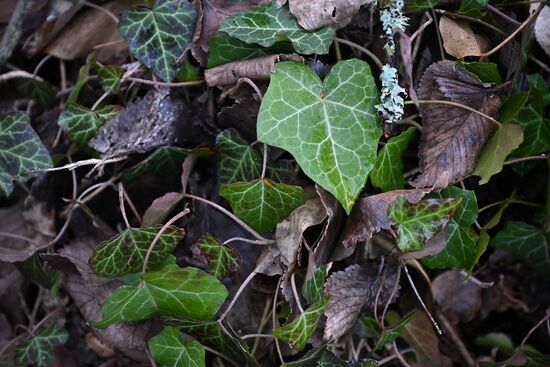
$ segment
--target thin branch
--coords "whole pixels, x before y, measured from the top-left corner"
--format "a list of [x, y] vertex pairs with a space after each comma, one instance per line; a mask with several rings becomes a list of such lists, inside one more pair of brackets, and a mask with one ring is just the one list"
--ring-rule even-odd
[[129, 77], [124, 79], [126, 80], [143, 84], [154, 85], [152, 86], [177, 87], [186, 87], [200, 85], [204, 83], [204, 80], [200, 80], [185, 82], [168, 83], [168, 82], [153, 81], [139, 78]]
[[344, 44], [351, 47], [356, 49], [366, 54], [377, 66], [381, 71], [383, 67], [382, 63], [377, 56], [366, 48], [346, 39], [338, 38], [334, 38], [334, 40], [342, 44]]
[[110, 93], [109, 91], [105, 91], [100, 97], [94, 104], [91, 108], [91, 111], [94, 111], [100, 104], [100, 103], [110, 95]]
[[117, 16], [112, 12], [110, 10], [90, 2], [86, 1], [82, 1], [81, 3], [87, 6], [102, 12], [106, 14], [108, 16], [117, 24], [119, 23], [119, 20]]
[[122, 182], [119, 182], [118, 187], [118, 191], [119, 205], [120, 209], [126, 228], [130, 229], [131, 227], [128, 220], [125, 209], [124, 192], [124, 190]]
[[487, 10], [488, 10], [497, 15], [503, 19], [507, 21], [515, 26], [518, 26], [522, 23], [512, 18], [497, 8], [490, 4], [487, 4], [486, 6]]
[[505, 165], [519, 163], [527, 161], [538, 160], [544, 160], [548, 159], [548, 155], [544, 154], [542, 154], [538, 156], [533, 156], [517, 158], [508, 160], [503, 163]]
[[130, 207], [130, 208], [132, 211], [132, 212], [138, 221], [141, 227], [142, 222], [142, 219], [136, 207], [128, 194], [124, 188], [123, 190], [124, 198]]
[[434, 327], [440, 336], [441, 334], [442, 336], [442, 332], [438, 324], [428, 310], [419, 293], [408, 271], [408, 269], [406, 265], [403, 266], [403, 267], [408, 280], [416, 296], [422, 307], [428, 316]]
[[397, 358], [404, 367], [411, 367], [406, 361], [399, 351], [395, 342], [394, 340], [392, 343], [392, 344], [394, 351], [395, 354]]
[[[281, 285], [282, 277], [279, 277], [279, 279], [277, 283], [275, 292], [273, 300], [272, 313], [272, 329], [276, 328], [277, 321], [276, 316], [276, 309], [277, 301], [280, 285]], [[285, 363], [280, 346], [279, 342], [277, 338], [274, 338], [275, 342], [276, 348], [281, 364], [282, 365], [286, 364]]]
[[465, 345], [460, 338], [447, 318], [442, 312], [437, 312], [436, 316], [439, 320], [450, 337], [456, 346], [460, 354], [463, 358], [467, 364], [467, 365], [471, 367], [475, 366], [475, 361], [470, 354]]
[[268, 148], [267, 144], [263, 144], [263, 159], [262, 168], [261, 179], [263, 180], [265, 177], [267, 166], [268, 152]]
[[295, 279], [295, 273], [292, 273], [291, 278], [291, 285], [292, 289], [298, 308], [300, 312], [300, 314], [304, 314], [304, 310], [302, 306], [299, 298], [299, 294], [297, 290]]
[[128, 157], [124, 156], [108, 159], [97, 159], [93, 158], [91, 159], [83, 160], [68, 164], [63, 166], [46, 169], [40, 169], [31, 172], [50, 172], [63, 170], [67, 169], [68, 170], [73, 170], [79, 167], [91, 165], [103, 165], [117, 162], [125, 160]]
[[229, 313], [238, 299], [239, 297], [246, 287], [252, 280], [257, 273], [258, 272], [252, 271], [243, 282], [238, 289], [236, 293], [233, 297], [230, 303], [226, 309], [218, 319], [216, 322], [221, 323]]
[[240, 241], [257, 245], [270, 245], [273, 243], [271, 242], [266, 242], [262, 240], [254, 240], [242, 237], [233, 237], [223, 242], [223, 244], [224, 246], [228, 244], [233, 242]]
[[240, 337], [240, 338], [244, 340], [254, 338], [274, 338], [276, 337], [270, 334], [248, 334]]
[[23, 70], [14, 70], [16, 71], [12, 71], [2, 74], [0, 74], [0, 83], [3, 82], [10, 81], [8, 80], [19, 78], [23, 78], [32, 79], [39, 82], [44, 82], [44, 79], [36, 75], [35, 75]]
[[22, 235], [0, 231], [0, 237], [5, 237], [12, 238], [25, 241], [30, 243], [36, 246], [40, 246], [40, 244], [36, 241], [35, 240]]
[[519, 347], [520, 350], [523, 350], [525, 344], [529, 338], [534, 332], [534, 331], [550, 318], [550, 309], [549, 307], [546, 311], [546, 315], [531, 329], [523, 339]]
[[477, 23], [491, 29], [500, 34], [505, 34], [505, 32], [494, 26], [477, 18], [445, 10], [439, 9], [435, 9], [435, 12], [452, 18], [464, 19], [473, 22]]
[[[421, 104], [441, 104], [448, 105], [461, 108], [477, 114], [487, 119], [493, 123], [499, 128], [503, 125], [495, 119], [488, 115], [463, 104], [455, 102], [443, 100], [419, 100], [418, 103]], [[414, 101], [409, 100], [404, 102], [405, 105], [415, 104]]]

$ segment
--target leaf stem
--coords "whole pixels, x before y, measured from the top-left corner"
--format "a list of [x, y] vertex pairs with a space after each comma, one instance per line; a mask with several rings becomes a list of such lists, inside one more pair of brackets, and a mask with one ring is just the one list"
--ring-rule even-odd
[[119, 205], [122, 216], [126, 226], [126, 228], [130, 229], [131, 227], [128, 220], [125, 209], [124, 200], [124, 190], [122, 182], [118, 182], [118, 189]]
[[291, 285], [294, 296], [296, 300], [297, 305], [301, 315], [302, 314], [304, 313], [304, 310], [302, 306], [299, 298], [299, 294], [297, 290], [295, 279], [295, 273], [292, 273], [291, 278]]
[[[503, 125], [495, 119], [488, 115], [463, 104], [455, 102], [443, 100], [419, 100], [418, 103], [421, 104], [441, 104], [448, 105], [461, 108], [477, 114], [487, 119], [493, 123], [499, 128]], [[416, 104], [413, 100], [408, 100], [403, 103], [406, 105]]]
[[417, 298], [433, 325], [439, 335], [443, 334], [438, 324], [428, 310], [419, 293], [408, 271], [408, 269], [406, 265], [403, 266], [406, 276]]
[[155, 81], [148, 80], [139, 78], [129, 77], [124, 79], [130, 81], [131, 81], [139, 83], [157, 86], [172, 87], [186, 87], [200, 85], [204, 83], [204, 80], [199, 80], [184, 82], [178, 82], [174, 83]]
[[233, 297], [230, 303], [226, 309], [218, 319], [217, 322], [221, 324], [221, 323], [225, 318], [231, 310], [241, 294], [257, 273], [258, 272], [252, 271], [242, 283]]
[[544, 208], [544, 205], [536, 203], [526, 201], [517, 199], [504, 199], [506, 200], [502, 200], [495, 202], [494, 202], [483, 207], [478, 210], [478, 213], [480, 213], [496, 206], [498, 206], [507, 202], [511, 204], [517, 204], [534, 207], [540, 208]]
[[262, 181], [265, 177], [267, 167], [268, 149], [268, 148], [267, 144], [263, 144], [263, 157], [262, 168], [261, 179]]
[[383, 67], [383, 65], [379, 58], [373, 53], [366, 48], [348, 40], [336, 37], [335, 36], [334, 40], [342, 44], [344, 44], [351, 47], [356, 49], [366, 54], [377, 66], [381, 71]]
[[503, 163], [504, 165], [508, 165], [512, 164], [519, 163], [527, 161], [538, 160], [544, 160], [548, 159], [548, 155], [544, 154], [542, 154], [538, 156], [534, 156], [522, 157], [508, 160]]

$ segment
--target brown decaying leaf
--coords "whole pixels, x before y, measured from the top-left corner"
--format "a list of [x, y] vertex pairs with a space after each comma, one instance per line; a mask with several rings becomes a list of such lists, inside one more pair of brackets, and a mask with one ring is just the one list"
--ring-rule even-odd
[[[325, 313], [327, 320], [323, 338], [328, 341], [343, 335], [353, 326], [364, 306], [372, 310], [378, 293], [378, 307], [382, 307], [388, 303], [397, 278], [397, 264], [388, 261], [384, 263], [379, 257], [377, 260], [362, 264], [356, 264], [348, 267], [343, 271], [333, 273], [327, 280], [325, 286], [325, 294], [331, 295], [330, 301]], [[397, 291], [392, 300], [393, 303], [397, 296]]]
[[143, 215], [142, 226], [145, 227], [151, 226], [163, 223], [170, 213], [175, 207], [183, 198], [182, 193], [173, 192], [169, 192], [154, 200], [152, 204], [148, 207]]
[[[419, 154], [421, 173], [411, 184], [415, 187], [429, 187], [435, 189], [441, 189], [464, 178], [473, 171], [479, 153], [496, 128], [492, 122], [473, 112], [462, 108], [443, 104], [425, 103], [420, 105], [420, 112], [423, 119], [423, 129], [422, 140]], [[482, 83], [476, 75], [461, 68], [454, 61], [444, 60], [430, 66], [425, 72], [421, 80], [418, 93], [420, 100], [444, 100], [462, 104], [493, 117], [498, 112], [501, 102], [499, 97], [491, 90], [489, 85]]]
[[310, 267], [310, 262], [312, 262], [311, 267], [316, 267], [314, 266], [324, 264], [328, 261], [329, 256], [333, 249], [337, 239], [340, 234], [342, 225], [343, 225], [345, 216], [343, 207], [340, 204], [336, 198], [316, 184], [316, 189], [327, 214], [327, 219], [320, 237], [314, 249], [314, 257], [308, 261], [308, 271]]
[[298, 23], [304, 28], [310, 32], [327, 25], [337, 29], [346, 26], [362, 5], [368, 4], [374, 2], [371, 0], [289, 0], [289, 7], [292, 14], [298, 19]]
[[125, 109], [104, 124], [93, 139], [89, 142], [89, 146], [101, 153], [104, 158], [112, 157], [135, 153], [143, 153], [158, 147], [173, 144], [176, 130], [176, 123], [187, 117], [183, 115], [183, 102], [178, 99], [172, 99], [169, 88], [160, 88], [148, 92], [144, 97], [128, 104]]
[[440, 306], [445, 314], [453, 324], [472, 321], [477, 315], [481, 306], [481, 294], [482, 290], [480, 286], [476, 285], [471, 279], [466, 277], [461, 271], [455, 270], [449, 270], [439, 275], [433, 280], [431, 288], [434, 299]]
[[387, 210], [389, 205], [399, 196], [404, 195], [409, 203], [418, 203], [429, 190], [415, 189], [411, 190], [396, 190], [361, 198], [357, 201], [347, 222], [342, 238], [343, 244], [347, 247], [355, 245], [359, 242], [363, 242], [367, 241], [376, 233], [382, 229], [389, 229], [393, 223], [387, 216]]
[[462, 59], [467, 56], [479, 56], [488, 51], [489, 49], [489, 42], [482, 36], [475, 34], [467, 22], [462, 20], [453, 20], [443, 15], [440, 20], [439, 27], [445, 50], [450, 55], [458, 59]]
[[276, 55], [270, 55], [248, 60], [236, 61], [205, 70], [204, 76], [206, 81], [209, 86], [233, 85], [241, 78], [245, 77], [254, 80], [269, 80], [271, 72], [275, 69], [276, 63], [283, 61], [291, 61], [303, 63], [304, 61], [303, 57], [295, 54], [280, 54]]

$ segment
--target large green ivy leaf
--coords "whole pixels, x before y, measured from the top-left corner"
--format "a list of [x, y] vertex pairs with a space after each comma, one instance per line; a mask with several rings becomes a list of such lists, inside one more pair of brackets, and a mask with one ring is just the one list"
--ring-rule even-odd
[[267, 55], [278, 54], [288, 54], [294, 51], [290, 42], [277, 42], [271, 47], [266, 48], [256, 44], [252, 44], [241, 41], [239, 39], [223, 34], [209, 37], [209, 50], [210, 48], [207, 67], [210, 68], [234, 61], [251, 59]]
[[198, 341], [194, 340], [187, 343], [184, 343], [181, 333], [178, 329], [172, 326], [168, 326], [149, 340], [148, 345], [150, 352], [158, 367], [205, 367], [205, 352], [204, 347]]
[[327, 273], [327, 266], [328, 265], [324, 264], [315, 269], [310, 279], [306, 279], [303, 284], [302, 289], [302, 294], [307, 303], [311, 305], [322, 301], [324, 296], [324, 289]]
[[403, 174], [403, 167], [402, 156], [408, 146], [410, 141], [413, 136], [416, 129], [411, 127], [399, 135], [391, 138], [388, 141], [380, 151], [370, 174], [372, 185], [384, 191], [389, 191], [404, 188], [405, 182]]
[[216, 321], [209, 322], [179, 319], [172, 317], [162, 317], [161, 321], [166, 324], [173, 325], [181, 329], [184, 333], [189, 335], [198, 340], [201, 344], [210, 348], [218, 352], [234, 366], [253, 367], [258, 365], [253, 356], [249, 353], [247, 344], [243, 341], [232, 335]]
[[475, 260], [477, 252], [477, 234], [471, 227], [477, 218], [478, 210], [476, 195], [474, 191], [461, 189], [453, 186], [450, 186], [437, 193], [433, 193], [428, 197], [443, 199], [448, 198], [461, 199], [461, 205], [456, 210], [448, 224], [447, 233], [447, 241], [445, 247], [441, 252], [434, 256], [423, 258], [423, 262], [430, 268], [439, 268], [441, 269], [454, 267], [461, 268], [470, 268]]
[[417, 203], [409, 203], [404, 196], [400, 196], [388, 206], [388, 216], [398, 227], [397, 231], [398, 241], [397, 246], [404, 252], [414, 251], [423, 249], [426, 242], [440, 232], [445, 229], [449, 220], [460, 205], [461, 199], [428, 199], [422, 200]]
[[498, 232], [495, 237], [491, 240], [490, 245], [496, 247], [509, 251], [522, 260], [533, 269], [546, 274], [550, 273], [550, 244], [547, 236], [544, 231], [532, 225], [516, 221], [510, 221], [505, 228]]
[[53, 165], [51, 159], [47, 150], [36, 133], [31, 126], [28, 115], [22, 112], [10, 112], [0, 116], [0, 191], [7, 195], [11, 193], [13, 189], [13, 181], [24, 182], [40, 174], [39, 170], [51, 168]]
[[268, 179], [265, 179], [254, 182], [238, 182], [233, 184], [225, 185], [220, 188], [219, 195], [228, 200], [234, 213], [241, 219], [255, 230], [261, 233], [271, 230], [279, 223], [286, 218], [292, 211], [305, 202], [304, 192], [302, 187], [276, 183]]
[[329, 298], [325, 297], [321, 302], [314, 304], [307, 309], [293, 321], [281, 327], [275, 328], [273, 331], [273, 335], [278, 338], [289, 342], [296, 350], [300, 351], [305, 347], [308, 340], [316, 328], [319, 320], [329, 303]]
[[[117, 235], [99, 244], [90, 258], [89, 261], [90, 266], [96, 275], [106, 277], [115, 277], [137, 272], [142, 270], [143, 262], [149, 247], [160, 229], [160, 227], [138, 228], [128, 228]], [[155, 247], [148, 260], [148, 264], [149, 268], [153, 268], [157, 265], [161, 264], [165, 260], [185, 234], [184, 230], [174, 226], [169, 226], [161, 235]]]
[[319, 78], [307, 65], [290, 62], [278, 63], [276, 72], [272, 74], [270, 84], [261, 104], [257, 127], [259, 140], [263, 142], [286, 150], [292, 154], [304, 172], [314, 181], [337, 198], [349, 214], [356, 199], [363, 188], [376, 158], [377, 143], [381, 133], [374, 105], [378, 102], [378, 92], [368, 64], [362, 60], [353, 59], [339, 62], [334, 66], [323, 82]]
[[64, 110], [60, 115], [58, 121], [58, 125], [65, 131], [72, 142], [83, 145], [95, 136], [98, 129], [109, 119], [115, 116], [119, 111], [119, 106], [111, 105], [102, 106], [92, 111], [88, 108], [75, 104], [70, 104], [65, 106]]
[[109, 296], [102, 305], [102, 321], [90, 321], [91, 325], [97, 328], [105, 328], [115, 323], [129, 321], [144, 320], [158, 315], [162, 315], [201, 320], [212, 320], [228, 294], [226, 288], [213, 276], [201, 270], [189, 267], [181, 268], [174, 264], [170, 264], [159, 270], [145, 273], [137, 286], [125, 286], [118, 289]]
[[218, 239], [208, 233], [198, 241], [197, 245], [203, 255], [209, 263], [209, 272], [211, 273], [219, 279], [224, 277], [237, 270], [240, 264], [240, 254], [234, 249], [232, 247], [223, 245]]
[[154, 70], [157, 75], [166, 82], [172, 81], [176, 76], [180, 68], [177, 61], [181, 57], [192, 38], [194, 31], [197, 12], [195, 6], [186, 0], [158, 0], [153, 9], [141, 7], [132, 8], [123, 13], [120, 19], [118, 29], [122, 36], [127, 40], [130, 51], [136, 58], [148, 67]]
[[220, 182], [223, 185], [238, 182], [250, 181], [259, 178], [261, 174], [262, 163], [258, 153], [243, 139], [240, 136], [236, 129], [231, 128], [223, 131], [217, 135], [216, 146], [219, 154], [218, 165], [218, 174]]
[[544, 118], [531, 104], [521, 109], [514, 120], [514, 123], [519, 125], [522, 128], [524, 136], [523, 143], [514, 151], [514, 155], [527, 156], [537, 154], [546, 150], [550, 149], [550, 121]]
[[17, 359], [18, 363], [27, 365], [27, 363], [41, 367], [46, 367], [50, 366], [54, 359], [54, 350], [55, 346], [64, 344], [67, 340], [69, 335], [67, 331], [63, 328], [54, 326], [36, 335], [26, 342], [17, 348]]
[[219, 30], [239, 39], [247, 43], [255, 43], [265, 47], [269, 47], [280, 41], [290, 41], [297, 52], [303, 54], [327, 54], [335, 33], [333, 29], [329, 27], [324, 27], [314, 32], [309, 32], [300, 27], [296, 19], [289, 11], [287, 5], [279, 8], [274, 1], [251, 10], [245, 11], [224, 20], [220, 25]]

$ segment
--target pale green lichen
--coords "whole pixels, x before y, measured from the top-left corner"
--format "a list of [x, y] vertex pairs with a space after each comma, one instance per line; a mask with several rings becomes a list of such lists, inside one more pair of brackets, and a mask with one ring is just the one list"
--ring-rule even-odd
[[382, 72], [380, 75], [380, 79], [382, 84], [381, 95], [381, 104], [376, 105], [376, 109], [384, 121], [391, 124], [396, 123], [402, 118], [404, 111], [404, 100], [402, 95], [406, 95], [405, 88], [400, 87], [398, 79], [398, 71], [394, 68], [387, 64], [383, 66]]
[[380, 16], [386, 41], [384, 47], [388, 55], [393, 55], [395, 51], [395, 43], [393, 37], [394, 33], [399, 30], [404, 31], [408, 24], [409, 18], [403, 14], [404, 6], [404, 0], [392, 0], [380, 11]]

